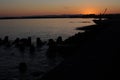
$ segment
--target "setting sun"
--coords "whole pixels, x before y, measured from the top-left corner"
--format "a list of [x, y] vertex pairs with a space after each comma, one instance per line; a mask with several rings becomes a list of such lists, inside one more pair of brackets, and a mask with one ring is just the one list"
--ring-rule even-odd
[[98, 14], [98, 13], [95, 9], [91, 8], [86, 8], [88, 9], [84, 9], [82, 13], [85, 14]]

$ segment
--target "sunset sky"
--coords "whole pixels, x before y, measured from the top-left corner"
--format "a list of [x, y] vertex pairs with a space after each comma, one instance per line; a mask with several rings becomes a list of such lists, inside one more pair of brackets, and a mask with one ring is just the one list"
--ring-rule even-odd
[[120, 13], [120, 0], [0, 0], [0, 16], [22, 16], [37, 15], [41, 15], [62, 14], [97, 14], [102, 13], [105, 9], [105, 8], [109, 9], [107, 11], [107, 13]]

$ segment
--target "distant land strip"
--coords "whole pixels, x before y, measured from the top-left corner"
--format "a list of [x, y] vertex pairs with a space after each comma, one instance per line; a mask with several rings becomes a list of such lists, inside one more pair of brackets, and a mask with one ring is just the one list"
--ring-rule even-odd
[[[85, 15], [80, 14], [77, 14], [73, 15], [51, 15], [37, 16], [25, 16], [11, 17], [0, 17], [0, 20], [5, 19], [33, 19], [46, 18], [99, 18], [100, 16], [100, 15], [91, 14]], [[110, 17], [115, 18], [120, 18], [120, 14], [106, 14], [102, 15], [103, 18], [112, 18]]]

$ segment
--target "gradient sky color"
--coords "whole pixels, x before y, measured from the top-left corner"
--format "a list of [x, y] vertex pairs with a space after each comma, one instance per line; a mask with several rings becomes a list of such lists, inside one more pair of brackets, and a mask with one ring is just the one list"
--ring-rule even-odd
[[19, 16], [40, 15], [62, 14], [98, 14], [103, 12], [106, 7], [108, 9], [107, 13], [120, 13], [120, 0], [0, 0], [0, 16]]

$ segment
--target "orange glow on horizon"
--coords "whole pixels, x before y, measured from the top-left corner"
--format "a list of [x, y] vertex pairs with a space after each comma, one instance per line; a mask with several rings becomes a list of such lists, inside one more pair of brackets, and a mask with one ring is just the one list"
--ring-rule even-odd
[[[34, 16], [38, 15], [36, 16], [43, 15], [54, 15], [69, 14], [99, 14], [104, 12], [104, 11], [103, 7], [102, 9], [100, 8], [94, 8], [96, 7], [91, 8], [93, 7], [89, 8], [85, 7], [80, 9], [80, 7], [74, 7], [76, 8], [68, 9], [58, 9], [60, 10], [54, 9], [45, 9], [47, 10], [43, 9], [44, 10], [38, 9], [30, 9], [32, 10], [28, 9], [24, 9], [20, 10], [22, 9], [14, 10], [7, 10], [1, 11], [0, 16]], [[119, 13], [120, 13], [119, 10], [120, 9], [113, 9], [115, 10], [111, 9], [107, 9], [106, 14]]]
[[120, 15], [120, 0], [108, 0], [110, 1], [106, 0], [96, 0], [92, 1], [88, 0], [50, 0], [52, 1], [48, 0], [11, 0], [13, 1], [7, 0], [0, 0], [0, 17], [3, 16], [29, 16], [33, 15], [31, 16], [42, 15], [53, 15], [70, 14], [97, 14], [104, 13], [104, 11], [107, 7], [107, 10], [106, 14], [117, 14], [119, 13]]
[[81, 13], [84, 14], [99, 14], [98, 10], [97, 10], [93, 8], [88, 8], [84, 9]]

